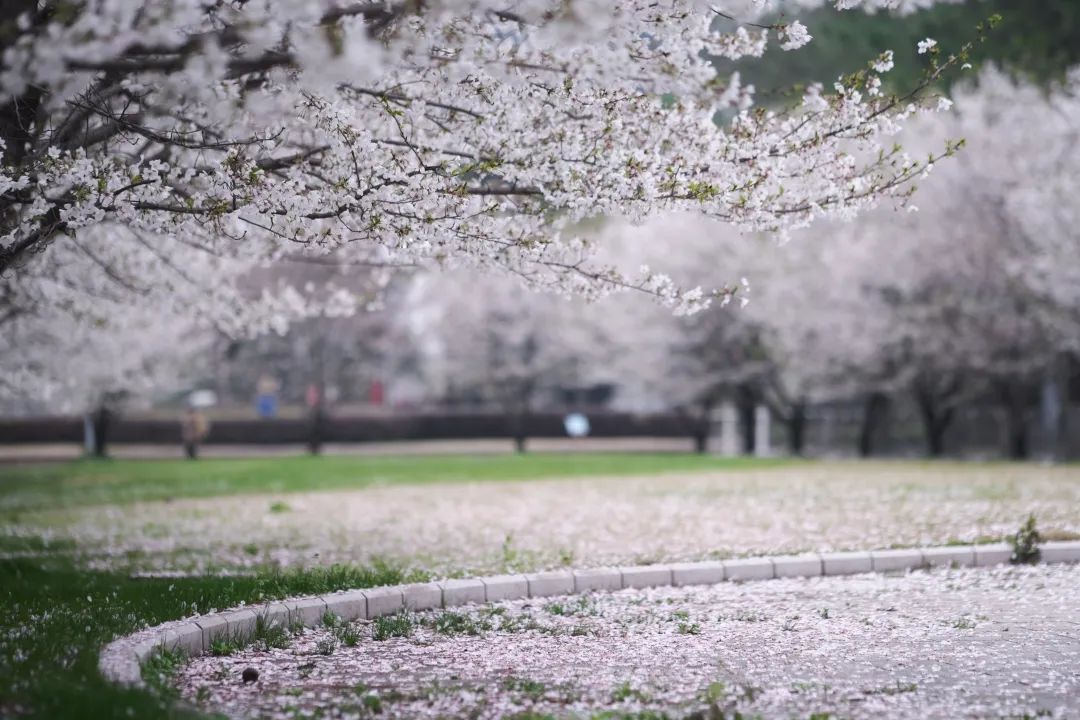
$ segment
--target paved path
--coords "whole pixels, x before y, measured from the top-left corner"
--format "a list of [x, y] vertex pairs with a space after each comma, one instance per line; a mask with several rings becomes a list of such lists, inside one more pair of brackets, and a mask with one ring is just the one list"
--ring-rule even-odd
[[[327, 717], [348, 717], [358, 701], [357, 683], [381, 698], [384, 717], [503, 717], [527, 711], [561, 717], [588, 717], [603, 710], [664, 712], [671, 718], [696, 717], [829, 718], [912, 720], [972, 718], [1080, 717], [1080, 565], [1065, 566], [945, 570], [889, 577], [873, 575], [723, 584], [701, 588], [668, 588], [505, 604], [496, 614], [482, 608], [467, 610], [475, 636], [460, 619], [438, 631], [437, 615], [428, 615], [410, 637], [376, 642], [362, 623], [360, 643], [324, 654], [330, 631], [308, 631], [289, 648], [220, 658], [199, 657], [183, 671], [180, 681], [185, 696], [206, 698], [206, 706], [238, 716], [291, 717], [294, 709], [327, 711]], [[250, 665], [263, 674], [258, 684], [244, 686], [237, 678]], [[710, 705], [723, 714], [708, 715]]]

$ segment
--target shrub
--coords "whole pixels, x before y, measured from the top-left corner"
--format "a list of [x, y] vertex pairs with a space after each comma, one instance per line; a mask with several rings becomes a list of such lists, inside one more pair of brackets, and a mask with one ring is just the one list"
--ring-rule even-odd
[[1039, 545], [1043, 540], [1037, 528], [1035, 516], [1031, 514], [1015, 535], [1011, 537], [1013, 552], [1010, 561], [1015, 564], [1030, 564], [1037, 563], [1041, 556]]

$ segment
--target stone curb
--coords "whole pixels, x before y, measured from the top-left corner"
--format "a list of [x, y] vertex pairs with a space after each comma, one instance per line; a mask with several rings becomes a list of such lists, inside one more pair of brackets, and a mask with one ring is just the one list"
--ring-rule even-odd
[[[337, 592], [320, 597], [305, 597], [219, 612], [167, 623], [112, 641], [101, 650], [98, 667], [107, 681], [126, 686], [142, 686], [141, 665], [160, 648], [182, 651], [190, 656], [205, 654], [216, 639], [250, 637], [259, 621], [285, 627], [321, 625], [328, 612], [345, 621], [376, 618], [405, 610], [448, 608], [469, 604], [660, 586], [710, 585], [726, 581], [741, 582], [776, 578], [834, 576], [876, 572], [901, 572], [938, 566], [988, 566], [1009, 563], [1012, 548], [1002, 544], [859, 552], [813, 553], [728, 560], [543, 572], [520, 575], [505, 575]], [[1040, 547], [1043, 564], [1080, 562], [1080, 541], [1043, 543]]]

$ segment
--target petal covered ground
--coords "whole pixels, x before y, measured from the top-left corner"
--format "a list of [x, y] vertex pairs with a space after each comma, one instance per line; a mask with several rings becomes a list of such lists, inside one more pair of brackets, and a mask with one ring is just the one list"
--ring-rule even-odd
[[[206, 707], [240, 717], [288, 718], [313, 714], [328, 718], [385, 717], [593, 717], [600, 712], [657, 713], [638, 717], [730, 717], [797, 718], [821, 717], [913, 719], [1077, 717], [1080, 708], [1080, 565], [922, 571], [903, 575], [779, 580], [695, 588], [664, 588], [477, 606], [299, 632], [286, 647], [194, 659], [178, 678], [184, 695]], [[243, 684], [240, 673], [250, 666], [260, 671], [258, 683]]]
[[189, 571], [271, 565], [304, 565], [389, 559], [441, 575], [530, 570], [547, 567], [642, 563], [791, 552], [881, 548], [995, 540], [1015, 531], [1030, 512], [1036, 515], [1041, 529], [1054, 540], [1080, 537], [1080, 468], [1070, 466], [823, 462], [742, 471], [637, 477], [375, 486], [360, 490], [238, 496], [25, 512], [5, 532], [42, 535], [75, 543], [90, 566]]

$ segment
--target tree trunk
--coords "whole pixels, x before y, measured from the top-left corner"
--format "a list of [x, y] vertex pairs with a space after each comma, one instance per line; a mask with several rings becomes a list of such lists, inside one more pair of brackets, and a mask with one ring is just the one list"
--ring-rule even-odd
[[[5, 96], [0, 107], [0, 141], [4, 146], [3, 165], [9, 168], [18, 168], [31, 150], [37, 134], [44, 129], [39, 114], [45, 92], [41, 87], [30, 85], [20, 97]], [[22, 258], [44, 247], [54, 233], [64, 231], [58, 204], [44, 210], [35, 225], [39, 228], [51, 227], [52, 231], [39, 234], [29, 232], [29, 237], [20, 241], [18, 233], [15, 240], [0, 247], [0, 274], [11, 267]], [[36, 3], [31, 0], [6, 0], [3, 4], [3, 25], [7, 26], [0, 33], [0, 55], [9, 48], [19, 33], [15, 29], [15, 19], [26, 14], [33, 25], [39, 26], [48, 21], [51, 10], [35, 11]], [[5, 224], [14, 220], [9, 204], [5, 202], [5, 209], [0, 212]], [[29, 191], [11, 191], [11, 197], [29, 199]]]
[[1057, 357], [1052, 364], [1048, 374], [1044, 379], [1040, 405], [1040, 415], [1044, 431], [1048, 439], [1047, 444], [1050, 458], [1056, 462], [1064, 460], [1069, 456], [1068, 447], [1066, 421], [1068, 414], [1066, 410], [1068, 391], [1069, 366], [1068, 357], [1063, 354]]
[[945, 448], [944, 436], [946, 429], [946, 424], [934, 419], [927, 420], [924, 428], [926, 436], [927, 448], [927, 453], [929, 457], [938, 458], [943, 456]]
[[310, 454], [314, 456], [320, 454], [325, 432], [325, 415], [324, 410], [326, 382], [326, 330], [321, 318], [316, 321], [319, 334], [314, 345], [314, 382], [308, 391], [309, 395], [307, 399], [311, 407], [311, 413], [310, 432], [308, 445]]
[[106, 405], [102, 404], [95, 412], [93, 416], [93, 426], [94, 434], [92, 452], [93, 457], [102, 458], [107, 457], [108, 434], [112, 421], [112, 414]]
[[858, 448], [859, 456], [864, 458], [871, 457], [874, 452], [874, 441], [879, 427], [888, 405], [888, 398], [881, 392], [872, 392], [867, 395], [864, 405], [864, 412], [858, 440]]
[[1030, 456], [1030, 449], [1028, 441], [1027, 424], [1023, 418], [1016, 418], [1010, 412], [1009, 427], [1009, 448], [1010, 458], [1017, 460], [1027, 460]]
[[[9, 167], [18, 167], [32, 149], [30, 145], [35, 139], [36, 132], [40, 130], [38, 112], [44, 93], [41, 87], [31, 84], [20, 97], [7, 96], [3, 98], [4, 104], [0, 106], [0, 139], [5, 143], [4, 164]], [[0, 53], [8, 49], [19, 35], [15, 27], [15, 19], [25, 14], [33, 25], [42, 25], [46, 23], [51, 12], [34, 12], [37, 4], [34, 0], [5, 0], [3, 7], [5, 25], [9, 23], [0, 37]]]
[[792, 407], [786, 421], [788, 432], [788, 442], [790, 454], [794, 456], [802, 456], [804, 451], [805, 439], [806, 415], [806, 407], [804, 402], [797, 402]]
[[916, 398], [922, 420], [927, 449], [927, 456], [934, 458], [942, 457], [945, 450], [945, 434], [952, 420], [954, 412], [952, 408], [942, 408], [939, 401], [929, 392], [916, 391]]
[[320, 455], [323, 441], [325, 426], [325, 417], [320, 403], [311, 413], [309, 431], [308, 448], [310, 455]]
[[741, 431], [742, 447], [742, 455], [753, 455], [755, 447], [755, 433], [756, 429], [755, 414], [755, 399], [752, 391], [745, 387], [739, 387], [736, 400], [738, 415], [738, 422]]
[[1028, 403], [1031, 394], [1021, 378], [1016, 380], [1003, 380], [998, 384], [999, 395], [1002, 399], [1006, 414], [1007, 447], [1006, 451], [1009, 458], [1016, 460], [1028, 459], [1030, 455], [1029, 435], [1028, 431], [1030, 411]]
[[692, 412], [678, 411], [685, 422], [690, 428], [696, 454], [705, 454], [708, 450], [709, 440], [712, 428], [713, 412], [716, 401], [711, 397], [703, 400], [699, 408], [699, 415]]
[[514, 442], [515, 452], [520, 454], [526, 453], [527, 437], [526, 427], [527, 415], [527, 405], [522, 402], [517, 404], [516, 408], [508, 409], [510, 414], [511, 432]]

